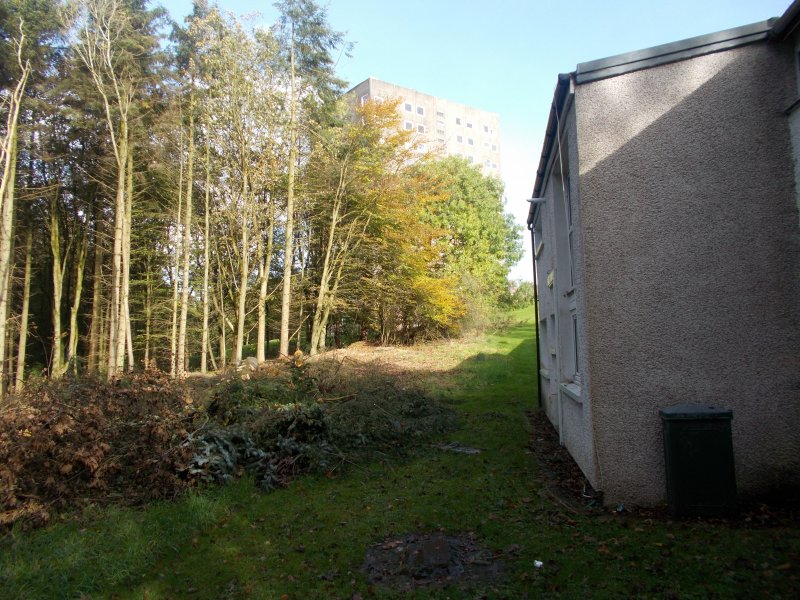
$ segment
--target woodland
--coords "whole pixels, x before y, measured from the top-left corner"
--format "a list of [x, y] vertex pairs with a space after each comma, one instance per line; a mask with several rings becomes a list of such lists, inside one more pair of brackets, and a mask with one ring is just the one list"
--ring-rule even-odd
[[159, 369], [173, 378], [223, 369], [251, 355], [259, 361], [300, 351], [310, 355], [354, 341], [401, 344], [456, 334], [485, 322], [491, 309], [509, 297], [507, 273], [522, 253], [519, 229], [503, 210], [501, 180], [486, 176], [463, 159], [424, 152], [409, 133], [401, 130], [395, 101], [355, 104], [335, 71], [336, 58], [351, 47], [342, 34], [330, 28], [324, 9], [310, 0], [280, 0], [278, 21], [270, 27], [256, 27], [201, 0], [179, 24], [162, 9], [141, 0], [4, 0], [0, 5], [0, 201], [0, 378], [4, 395], [21, 390], [31, 377], [53, 379], [93, 374], [111, 381], [132, 369]]

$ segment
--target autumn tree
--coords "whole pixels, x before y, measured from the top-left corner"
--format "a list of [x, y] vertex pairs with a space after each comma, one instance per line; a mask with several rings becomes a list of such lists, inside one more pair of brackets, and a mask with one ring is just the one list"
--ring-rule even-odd
[[503, 199], [503, 185], [499, 178], [482, 174], [478, 168], [459, 157], [447, 157], [422, 166], [424, 173], [435, 181], [443, 197], [443, 201], [432, 204], [423, 217], [425, 221], [443, 233], [435, 241], [435, 246], [442, 256], [442, 271], [459, 280], [459, 292], [466, 303], [475, 322], [483, 321], [487, 307], [496, 306], [506, 288], [509, 269], [522, 258], [522, 245], [519, 226], [515, 224], [512, 215], [504, 212]]
[[157, 39], [153, 22], [160, 14], [156, 12], [147, 12], [140, 0], [81, 0], [77, 23], [77, 40], [73, 49], [89, 72], [101, 99], [111, 147], [116, 164], [116, 187], [114, 205], [111, 299], [109, 310], [107, 377], [112, 378], [120, 373], [125, 365], [126, 351], [129, 364], [131, 359], [129, 294], [131, 221], [133, 194], [131, 128], [148, 79], [148, 63], [152, 63], [157, 53]]
[[293, 256], [295, 183], [298, 154], [298, 135], [301, 116], [301, 98], [308, 104], [331, 102], [344, 84], [334, 75], [334, 60], [331, 53], [343, 44], [343, 35], [330, 29], [326, 21], [326, 11], [311, 0], [283, 0], [276, 5], [281, 14], [279, 23], [275, 30], [277, 38], [280, 42], [289, 77], [288, 102], [289, 121], [288, 126], [288, 162], [284, 235], [283, 272], [279, 352], [281, 356], [289, 355], [289, 328], [291, 305], [292, 260]]

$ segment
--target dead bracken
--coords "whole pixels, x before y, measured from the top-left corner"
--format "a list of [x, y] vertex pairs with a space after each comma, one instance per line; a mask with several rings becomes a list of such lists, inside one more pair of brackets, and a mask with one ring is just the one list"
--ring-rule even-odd
[[422, 587], [438, 587], [468, 584], [491, 584], [499, 580], [503, 573], [502, 552], [494, 553], [482, 545], [472, 533], [457, 534], [433, 533], [429, 534], [410, 534], [386, 539], [372, 546], [367, 550], [362, 568], [370, 584], [391, 588], [396, 591], [408, 591]]

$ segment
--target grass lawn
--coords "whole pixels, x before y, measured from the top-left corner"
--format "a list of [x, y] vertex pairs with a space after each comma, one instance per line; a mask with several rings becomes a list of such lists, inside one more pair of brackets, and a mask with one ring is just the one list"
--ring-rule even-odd
[[[271, 494], [260, 493], [247, 478], [224, 487], [196, 492], [176, 502], [152, 505], [144, 509], [102, 509], [32, 532], [13, 531], [0, 542], [0, 597], [5, 598], [332, 598], [628, 598], [791, 598], [800, 591], [800, 537], [796, 526], [759, 527], [721, 521], [671, 521], [601, 513], [575, 513], [550, 501], [537, 485], [535, 461], [528, 450], [530, 427], [525, 411], [535, 408], [533, 310], [514, 314], [514, 324], [500, 333], [456, 343], [446, 342], [378, 354], [372, 368], [398, 366], [459, 413], [460, 428], [444, 439], [482, 450], [480, 454], [457, 454], [423, 442], [400, 456], [380, 455], [325, 475], [306, 476]], [[502, 567], [502, 577], [486, 582], [471, 582], [468, 587], [424, 587], [408, 593], [369, 584], [361, 568], [367, 548], [392, 536], [430, 533], [473, 534]]]

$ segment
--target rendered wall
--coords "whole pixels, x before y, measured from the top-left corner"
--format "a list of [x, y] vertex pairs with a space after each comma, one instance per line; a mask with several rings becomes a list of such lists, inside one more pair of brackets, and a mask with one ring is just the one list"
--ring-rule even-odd
[[[580, 201], [577, 172], [578, 158], [575, 113], [570, 108], [561, 117], [562, 144], [553, 147], [543, 195], [547, 201], [539, 207], [544, 245], [537, 262], [540, 320], [541, 351], [542, 365], [547, 374], [539, 379], [543, 394], [544, 409], [550, 421], [559, 432], [560, 439], [592, 485], [597, 488], [599, 484], [596, 467], [592, 430], [591, 397], [587, 367], [589, 359], [586, 341], [587, 323], [585, 297], [582, 291], [585, 287], [582, 253]], [[562, 383], [573, 383], [573, 374], [565, 366], [565, 356], [573, 352], [570, 314], [571, 301], [575, 302], [578, 321], [578, 350], [581, 376], [571, 395], [563, 391]], [[569, 277], [569, 252], [566, 234], [567, 229], [562, 186], [569, 187], [568, 197], [571, 201], [575, 235], [574, 242], [574, 287]], [[548, 274], [552, 274], [552, 288], [547, 285]]]
[[580, 189], [592, 405], [601, 485], [609, 502], [660, 503], [665, 497], [662, 434], [658, 408], [680, 403], [704, 402], [734, 409], [733, 436], [739, 495], [759, 494], [778, 484], [800, 484], [800, 251], [789, 126], [784, 111], [796, 98], [791, 48], [764, 42], [577, 86], [575, 95], [580, 173]]

